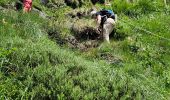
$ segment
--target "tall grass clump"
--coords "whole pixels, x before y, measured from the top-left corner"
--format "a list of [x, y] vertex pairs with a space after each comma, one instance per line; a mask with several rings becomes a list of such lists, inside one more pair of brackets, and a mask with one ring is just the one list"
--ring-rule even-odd
[[2, 6], [6, 4], [10, 4], [17, 1], [18, 0], [2, 0], [0, 1], [0, 5], [2, 5]]
[[112, 4], [112, 9], [117, 13], [124, 13], [124, 14], [132, 17], [136, 17], [141, 15], [157, 12], [164, 11], [165, 7], [163, 4], [163, 2], [156, 0], [152, 1], [154, 0], [140, 0], [132, 2], [127, 2], [126, 0], [122, 1], [118, 0], [115, 0], [111, 2]]
[[[130, 28], [132, 30], [127, 31], [128, 37], [120, 44], [124, 46], [119, 46], [122, 51], [125, 47], [125, 51], [123, 51], [123, 55], [126, 55], [124, 62], [124, 66], [125, 67], [120, 69], [124, 70], [133, 76], [139, 75], [145, 75], [150, 79], [157, 79], [157, 84], [166, 91], [162, 91], [168, 93], [169, 88], [167, 84], [167, 78], [165, 78], [169, 69], [169, 62], [168, 62], [170, 54], [169, 51], [169, 42], [170, 38], [168, 34], [169, 34], [169, 24], [166, 22], [169, 20], [169, 16], [168, 16], [163, 12], [158, 12], [160, 13], [155, 13], [147, 14], [141, 18], [138, 19], [134, 18], [126, 19], [126, 17], [121, 19], [128, 21], [126, 22], [120, 21], [124, 26], [124, 27], [128, 26], [129, 30]], [[124, 54], [127, 53], [128, 55]], [[118, 52], [121, 50], [117, 51]]]

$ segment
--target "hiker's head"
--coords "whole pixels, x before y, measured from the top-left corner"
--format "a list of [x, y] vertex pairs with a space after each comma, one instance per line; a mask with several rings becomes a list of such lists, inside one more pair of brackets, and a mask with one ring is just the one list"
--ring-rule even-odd
[[97, 11], [93, 10], [93, 12], [92, 10], [90, 14], [92, 18], [96, 18], [97, 14]]

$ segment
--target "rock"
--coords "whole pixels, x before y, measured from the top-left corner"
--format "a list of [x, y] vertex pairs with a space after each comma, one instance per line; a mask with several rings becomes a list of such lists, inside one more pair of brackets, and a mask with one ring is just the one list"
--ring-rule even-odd
[[82, 0], [65, 0], [66, 5], [72, 7], [74, 9], [78, 7], [81, 7], [83, 4]]
[[49, 18], [48, 17], [45, 12], [41, 11], [41, 9], [37, 9], [37, 7], [34, 7], [33, 10], [34, 12], [39, 13], [39, 16], [45, 19]]
[[77, 49], [78, 47], [81, 51], [82, 50], [86, 49], [85, 45], [84, 45], [80, 43], [77, 45]]
[[1, 6], [0, 5], [0, 10], [4, 10], [5, 9]]
[[17, 10], [22, 10], [23, 6], [22, 2], [17, 1], [15, 4], [16, 11]]
[[95, 5], [97, 3], [104, 4], [105, 2], [105, 0], [91, 0], [92, 4]]
[[65, 0], [65, 3], [68, 5], [66, 6], [71, 6], [73, 2], [73, 0]]
[[49, 3], [49, 0], [40, 0], [41, 3], [45, 5]]

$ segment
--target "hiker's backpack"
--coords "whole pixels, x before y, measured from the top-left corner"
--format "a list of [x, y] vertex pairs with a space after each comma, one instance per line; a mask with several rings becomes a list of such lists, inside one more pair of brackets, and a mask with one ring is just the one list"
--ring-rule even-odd
[[100, 15], [103, 16], [105, 16], [106, 14], [107, 18], [111, 18], [115, 19], [115, 15], [113, 11], [111, 10], [106, 10], [104, 9], [100, 11]]
[[101, 22], [101, 26], [103, 26], [104, 22], [108, 19], [106, 18], [111, 18], [115, 20], [115, 15], [113, 11], [111, 10], [106, 10], [104, 9], [99, 12], [97, 13], [100, 14], [102, 17]]

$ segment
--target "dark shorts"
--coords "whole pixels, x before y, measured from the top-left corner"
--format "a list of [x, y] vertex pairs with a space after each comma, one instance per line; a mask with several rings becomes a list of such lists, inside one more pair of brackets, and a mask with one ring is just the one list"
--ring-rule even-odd
[[[108, 17], [106, 16], [102, 16], [101, 22], [100, 25], [102, 28], [105, 21], [106, 21]], [[115, 20], [115, 15], [112, 15], [108, 18], [113, 18], [111, 19]]]
[[115, 20], [115, 15], [112, 15], [109, 17]]
[[100, 26], [104, 27], [103, 26], [104, 22], [107, 20], [107, 16], [102, 16]]

